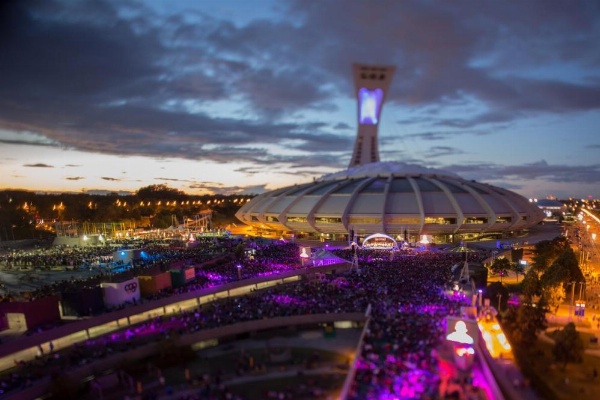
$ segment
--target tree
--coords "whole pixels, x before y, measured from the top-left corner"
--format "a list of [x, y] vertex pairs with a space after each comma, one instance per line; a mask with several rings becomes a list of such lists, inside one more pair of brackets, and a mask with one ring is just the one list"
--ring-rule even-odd
[[513, 321], [511, 335], [514, 341], [524, 346], [531, 346], [536, 342], [538, 333], [546, 329], [547, 328], [546, 311], [548, 310], [542, 297], [537, 304], [525, 304], [518, 307]]
[[244, 259], [245, 255], [245, 249], [246, 251], [245, 245], [243, 242], [239, 242], [234, 251], [235, 257], [237, 261], [241, 261]]
[[541, 296], [541, 286], [539, 278], [537, 273], [534, 269], [530, 269], [525, 275], [522, 284], [522, 293], [526, 298], [529, 304], [535, 296]]
[[173, 199], [180, 200], [187, 197], [185, 193], [179, 190], [173, 188], [169, 188], [167, 184], [157, 184], [141, 188], [135, 193], [140, 199], [144, 199], [146, 200], [150, 199], [154, 200], [169, 199]]
[[491, 270], [495, 273], [497, 273], [501, 278], [501, 282], [504, 275], [506, 275], [511, 268], [511, 264], [509, 260], [506, 258], [497, 258], [491, 266]]
[[569, 282], [581, 282], [585, 281], [584, 275], [579, 266], [578, 261], [572, 249], [569, 247], [561, 252], [561, 253], [542, 275], [540, 279], [543, 287], [552, 286], [559, 284], [566, 284]]
[[566, 298], [566, 294], [564, 286], [561, 284], [557, 284], [553, 286], [546, 286], [542, 288], [542, 297], [548, 306], [552, 310], [558, 310], [558, 308]]
[[517, 281], [518, 284], [519, 274], [524, 275], [524, 269], [525, 269], [524, 265], [519, 262], [514, 262], [512, 263], [511, 264], [511, 270], [515, 273]]
[[500, 282], [494, 282], [486, 287], [485, 292], [485, 297], [490, 299], [491, 305], [498, 305], [498, 312], [500, 312], [500, 308], [505, 308], [501, 305], [505, 305], [507, 300], [509, 296], [509, 292], [507, 288]]
[[558, 237], [550, 241], [550, 240], [539, 241], [535, 246], [532, 261], [532, 266], [537, 272], [543, 273], [556, 259], [563, 251], [570, 247], [567, 239], [563, 237]]
[[569, 362], [577, 363], [582, 362], [583, 358], [584, 348], [583, 342], [573, 322], [569, 322], [562, 330], [557, 331], [555, 339], [555, 343], [552, 352], [554, 357], [557, 362], [562, 362], [565, 368]]

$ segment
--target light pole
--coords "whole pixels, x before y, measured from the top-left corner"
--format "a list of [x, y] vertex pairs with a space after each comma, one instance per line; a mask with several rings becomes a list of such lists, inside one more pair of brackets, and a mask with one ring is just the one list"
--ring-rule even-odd
[[241, 264], [237, 264], [236, 269], [237, 267], [238, 280], [241, 280], [242, 279], [241, 274], [242, 266]]

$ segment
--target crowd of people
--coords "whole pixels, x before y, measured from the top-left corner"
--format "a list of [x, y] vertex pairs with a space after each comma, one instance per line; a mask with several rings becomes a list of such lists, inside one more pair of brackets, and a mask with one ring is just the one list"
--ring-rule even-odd
[[[114, 333], [82, 342], [60, 353], [50, 351], [31, 362], [19, 363], [19, 372], [0, 379], [0, 386], [7, 390], [33, 382], [53, 368], [62, 371], [153, 341], [157, 341], [241, 322], [268, 318], [327, 313], [365, 312], [370, 305], [371, 318], [357, 364], [355, 379], [349, 394], [349, 399], [408, 398], [437, 398], [440, 381], [436, 349], [444, 339], [446, 316], [458, 314], [465, 299], [448, 295], [446, 291], [452, 283], [452, 267], [463, 260], [464, 254], [446, 252], [405, 250], [393, 253], [377, 251], [357, 251], [345, 249], [335, 251], [339, 257], [350, 260], [356, 255], [360, 268], [340, 276], [326, 276], [322, 279], [306, 280], [280, 285], [241, 296], [217, 300], [194, 309], [168, 316], [154, 317], [143, 323]], [[239, 242], [206, 243], [183, 248], [147, 247], [150, 256], [134, 264], [143, 269], [175, 262], [190, 266], [205, 263], [207, 259], [229, 255], [220, 261], [197, 268], [197, 278], [182, 290], [193, 290], [236, 280], [300, 268], [299, 247], [293, 243], [278, 242], [265, 244], [246, 243], [244, 255], [234, 254]], [[43, 289], [43, 293], [52, 293], [83, 282], [66, 282]], [[172, 289], [162, 295], [173, 295]]]

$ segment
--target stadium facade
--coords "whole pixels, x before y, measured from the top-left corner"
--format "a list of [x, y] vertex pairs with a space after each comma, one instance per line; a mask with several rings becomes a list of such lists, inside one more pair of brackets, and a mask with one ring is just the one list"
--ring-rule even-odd
[[358, 110], [358, 128], [354, 151], [347, 170], [324, 176], [309, 183], [286, 187], [259, 195], [241, 207], [235, 216], [241, 221], [258, 229], [337, 238], [363, 237], [375, 233], [384, 233], [414, 243], [423, 235], [429, 235], [437, 242], [455, 242], [463, 238], [472, 238], [484, 235], [504, 236], [525, 230], [543, 220], [544, 214], [537, 206], [518, 194], [499, 187], [467, 180], [448, 172], [402, 163], [380, 162], [377, 137], [383, 102], [394, 72], [394, 67], [354, 65], [353, 71]]

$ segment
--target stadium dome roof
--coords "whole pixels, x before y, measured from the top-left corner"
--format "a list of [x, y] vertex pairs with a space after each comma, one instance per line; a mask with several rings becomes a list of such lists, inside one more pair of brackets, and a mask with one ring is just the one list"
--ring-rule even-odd
[[439, 170], [402, 163], [379, 162], [362, 165], [324, 176], [310, 183], [290, 186], [259, 195], [244, 205], [236, 215], [241, 221], [258, 228], [266, 228], [278, 231], [336, 234], [346, 234], [353, 232], [358, 235], [375, 233], [423, 235], [458, 234], [482, 234], [525, 229], [542, 221], [544, 216], [541, 210], [522, 196], [508, 190], [491, 185], [465, 180], [454, 174]]

